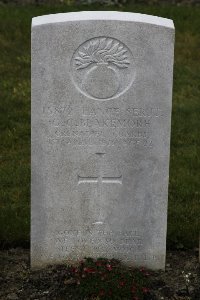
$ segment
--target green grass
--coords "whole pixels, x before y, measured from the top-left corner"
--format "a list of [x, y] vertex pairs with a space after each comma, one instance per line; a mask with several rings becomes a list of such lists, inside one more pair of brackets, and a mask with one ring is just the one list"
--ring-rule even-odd
[[[90, 7], [48, 6], [25, 6], [21, 7], [1, 5], [0, 10], [0, 128], [1, 132], [0, 155], [0, 237], [1, 245], [5, 246], [9, 244], [16, 245], [28, 245], [30, 224], [30, 90], [30, 37], [31, 17], [51, 13], [88, 9]], [[192, 247], [197, 246], [198, 234], [200, 226], [200, 91], [200, 8], [196, 7], [158, 6], [129, 5], [122, 10], [145, 13], [171, 18], [175, 21], [176, 33], [173, 105], [171, 151], [170, 170], [168, 226], [168, 247]], [[91, 10], [100, 9], [100, 6], [91, 6]], [[109, 6], [104, 8], [108, 10]]]

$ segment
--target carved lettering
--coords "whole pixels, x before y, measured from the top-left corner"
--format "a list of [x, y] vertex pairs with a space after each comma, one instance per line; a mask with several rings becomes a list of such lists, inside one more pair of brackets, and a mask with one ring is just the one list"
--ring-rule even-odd
[[48, 105], [43, 108], [43, 111], [49, 119], [49, 126], [47, 134], [44, 135], [48, 140], [51, 143], [63, 140], [65, 144], [74, 146], [95, 145], [105, 146], [126, 145], [133, 147], [153, 148], [155, 144], [155, 138], [152, 137], [152, 127], [155, 119], [163, 116], [163, 113], [161, 109], [157, 107], [128, 107], [124, 109], [117, 107], [113, 107], [108, 105], [103, 107], [92, 105], [91, 106], [85, 105], [79, 108], [78, 113], [71, 103], [68, 105], [62, 103], [58, 106], [54, 105]]

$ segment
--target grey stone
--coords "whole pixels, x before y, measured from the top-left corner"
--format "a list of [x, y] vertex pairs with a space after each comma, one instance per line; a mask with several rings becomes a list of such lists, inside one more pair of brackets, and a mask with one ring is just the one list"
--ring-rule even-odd
[[79, 12], [44, 16], [33, 18], [32, 27], [32, 195], [31, 218], [31, 267], [41, 267], [49, 264], [78, 261], [86, 256], [116, 258], [127, 264], [155, 269], [163, 269], [165, 264], [167, 216], [168, 181], [169, 167], [172, 87], [174, 40], [174, 26], [171, 20], [146, 15], [117, 12]]

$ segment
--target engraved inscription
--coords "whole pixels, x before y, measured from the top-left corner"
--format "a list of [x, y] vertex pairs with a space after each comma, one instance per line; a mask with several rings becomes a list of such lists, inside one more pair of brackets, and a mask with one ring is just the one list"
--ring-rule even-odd
[[77, 248], [74, 245], [74, 241], [78, 242], [81, 247], [79, 248], [85, 247], [89, 247], [95, 251], [101, 249], [101, 251], [105, 252], [107, 247], [106, 246], [109, 242], [109, 248], [111, 252], [126, 253], [133, 251], [133, 255], [137, 253], [137, 251], [141, 251], [144, 246], [144, 242], [142, 237], [135, 231], [129, 231], [120, 232], [97, 230], [93, 231], [92, 229], [87, 231], [79, 230], [70, 230], [72, 231], [67, 230], [58, 232], [56, 236], [55, 242], [56, 246], [61, 254], [64, 251], [77, 252]]
[[72, 78], [75, 85], [81, 93], [90, 98], [101, 101], [115, 98], [127, 91], [131, 85], [135, 77], [135, 72], [132, 54], [128, 47], [118, 40], [110, 37], [96, 37], [87, 41], [80, 45], [73, 55], [71, 63], [72, 71]]
[[138, 107], [130, 106], [122, 108], [115, 106], [109, 106], [85, 105], [77, 107], [71, 103], [68, 105], [64, 103], [60, 103], [59, 105], [46, 105], [43, 109], [43, 114], [49, 124], [48, 130], [45, 134], [45, 136], [51, 144], [58, 141], [62, 141], [69, 145], [83, 146], [86, 145], [118, 146], [129, 145], [134, 147], [151, 148], [155, 145], [155, 137], [152, 136], [152, 128], [157, 120], [161, 120], [164, 114], [164, 112], [158, 107]]

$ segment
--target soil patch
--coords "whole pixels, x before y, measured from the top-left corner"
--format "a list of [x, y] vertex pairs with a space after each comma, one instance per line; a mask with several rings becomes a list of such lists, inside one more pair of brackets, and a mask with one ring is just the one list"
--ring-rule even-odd
[[[72, 293], [72, 282], [66, 280], [68, 276], [68, 269], [67, 265], [57, 266], [51, 266], [42, 270], [31, 271], [30, 268], [29, 250], [17, 248], [18, 249], [13, 249], [0, 251], [0, 300], [15, 300], [22, 299], [26, 300], [30, 299], [39, 300], [59, 300], [70, 299], [74, 300], [78, 299], [74, 293]], [[174, 300], [200, 300], [200, 266], [198, 260], [198, 251], [172, 251], [167, 253], [166, 271], [161, 271], [151, 272], [150, 276], [153, 295], [152, 299], [165, 300], [169, 299]]]

